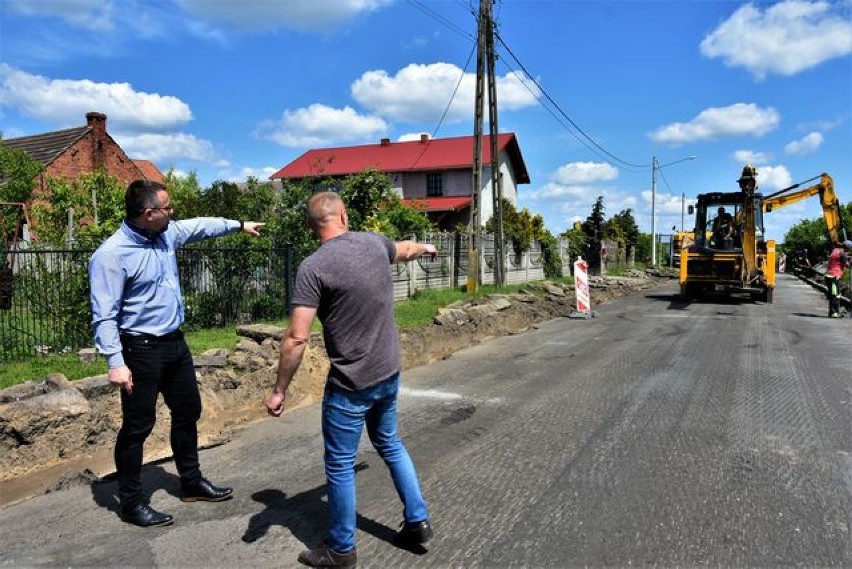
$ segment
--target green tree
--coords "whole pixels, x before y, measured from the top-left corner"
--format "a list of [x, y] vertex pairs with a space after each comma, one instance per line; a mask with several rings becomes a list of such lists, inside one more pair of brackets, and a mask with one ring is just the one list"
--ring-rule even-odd
[[[543, 217], [539, 214], [534, 215], [526, 208], [518, 211], [512, 202], [504, 199], [502, 207], [503, 229], [504, 240], [511, 241], [516, 254], [530, 249], [533, 241], [538, 241], [542, 248], [545, 274], [549, 277], [561, 276], [561, 257], [558, 250], [556, 239], [546, 228]], [[487, 220], [485, 228], [488, 233], [495, 233], [496, 224], [494, 216]]]
[[599, 242], [606, 236], [606, 230], [605, 207], [603, 201], [603, 196], [598, 196], [590, 214], [582, 224], [582, 228], [587, 237], [589, 242]]
[[362, 231], [368, 219], [399, 200], [387, 175], [375, 169], [368, 169], [361, 172], [350, 175], [343, 180], [342, 187], [339, 193], [347, 208], [350, 229], [356, 231]]
[[48, 195], [52, 196], [50, 202], [38, 201], [33, 204], [31, 216], [37, 237], [39, 242], [65, 246], [69, 236], [69, 219], [74, 240], [74, 247], [78, 249], [93, 249], [118, 228], [124, 216], [124, 184], [117, 178], [108, 174], [103, 170], [88, 174], [82, 174], [72, 181], [64, 178], [51, 177], [46, 180]]
[[[814, 219], [805, 219], [790, 228], [784, 237], [784, 243], [780, 248], [786, 252], [791, 254], [797, 251], [808, 250], [808, 258], [812, 263], [827, 259], [832, 247], [824, 217]], [[852, 237], [852, 232], [849, 225], [852, 218], [852, 201], [844, 206], [841, 205], [841, 213], [843, 225], [846, 229], [848, 237]]]
[[[43, 166], [21, 150], [9, 147], [0, 141], [0, 202], [21, 203], [29, 202], [34, 186], [34, 180], [38, 174], [42, 172]], [[8, 238], [13, 238], [21, 211], [19, 207], [7, 206], [0, 206], [0, 231]]]
[[575, 222], [572, 228], [563, 232], [560, 236], [567, 238], [569, 242], [569, 255], [571, 259], [575, 260], [579, 257], [586, 257], [587, 246], [589, 239], [582, 227], [581, 222]]
[[647, 233], [640, 233], [637, 241], [635, 253], [635, 259], [638, 261], [643, 261], [647, 258], [650, 263], [651, 251], [651, 235]]
[[178, 175], [174, 169], [170, 169], [165, 175], [165, 184], [167, 188], [176, 217], [186, 219], [196, 217], [201, 215], [201, 201], [202, 189], [198, 180], [197, 173], [193, 171], [186, 176]]
[[619, 248], [623, 250], [626, 254], [631, 247], [635, 249], [638, 244], [640, 232], [633, 216], [631, 208], [629, 208], [613, 216], [607, 223], [607, 236], [612, 239], [616, 240], [619, 244]]
[[343, 180], [340, 195], [347, 207], [350, 229], [357, 231], [373, 231], [381, 233], [391, 239], [399, 239], [415, 236], [421, 236], [425, 233], [434, 230], [434, 225], [424, 213], [403, 204], [399, 196], [394, 189], [387, 175], [374, 169], [369, 169], [348, 176]]
[[10, 147], [0, 141], [0, 201], [7, 202], [29, 202], [32, 193], [36, 176], [43, 171], [43, 166], [38, 162], [30, 157], [27, 153], [15, 148]]

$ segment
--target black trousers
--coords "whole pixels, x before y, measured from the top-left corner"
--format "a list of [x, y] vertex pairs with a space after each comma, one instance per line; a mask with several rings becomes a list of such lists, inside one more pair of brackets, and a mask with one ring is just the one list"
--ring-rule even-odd
[[824, 279], [826, 287], [826, 293], [829, 303], [829, 317], [833, 314], [839, 314], [840, 306], [838, 298], [839, 288], [839, 283], [840, 279], [826, 275]]
[[181, 333], [177, 332], [164, 337], [122, 335], [123, 357], [132, 374], [133, 386], [132, 394], [121, 390], [122, 425], [117, 438], [114, 455], [119, 487], [119, 496], [122, 506], [131, 507], [145, 500], [142, 493], [141, 474], [144, 442], [153, 429], [156, 421], [156, 402], [161, 392], [171, 415], [170, 442], [177, 470], [183, 483], [195, 483], [201, 478], [198, 456], [197, 422], [201, 414], [201, 401], [191, 354]]

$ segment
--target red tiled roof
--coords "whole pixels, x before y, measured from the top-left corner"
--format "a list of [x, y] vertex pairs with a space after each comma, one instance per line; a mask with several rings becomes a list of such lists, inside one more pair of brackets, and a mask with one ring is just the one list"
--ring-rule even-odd
[[402, 199], [403, 204], [425, 212], [443, 212], [447, 211], [452, 212], [461, 210], [470, 206], [472, 200], [471, 197], [430, 197], [426, 198], [422, 198]]
[[165, 178], [161, 171], [149, 160], [137, 159], [131, 159], [133, 162], [141, 172], [145, 179], [161, 183], [165, 183]]
[[[272, 175], [269, 179], [303, 178], [315, 176], [343, 176], [363, 171], [370, 167], [386, 173], [397, 172], [469, 169], [473, 167], [473, 136], [420, 140], [401, 142], [389, 142], [386, 138], [379, 144], [309, 150]], [[513, 167], [518, 184], [528, 184], [530, 179], [514, 133], [498, 134], [498, 150], [507, 152]], [[482, 161], [486, 166], [491, 160], [490, 136], [484, 134], [482, 142]]]
[[40, 134], [4, 140], [1, 142], [9, 147], [18, 149], [25, 152], [35, 160], [45, 166], [49, 165], [55, 159], [91, 130], [89, 126], [84, 126]]

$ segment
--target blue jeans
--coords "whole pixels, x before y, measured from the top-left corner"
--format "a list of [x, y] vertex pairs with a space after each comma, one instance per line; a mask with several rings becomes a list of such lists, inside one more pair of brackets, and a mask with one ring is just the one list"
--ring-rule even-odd
[[330, 510], [330, 527], [327, 544], [337, 552], [348, 552], [355, 547], [356, 512], [355, 459], [364, 423], [373, 446], [388, 466], [396, 490], [404, 506], [403, 514], [406, 524], [428, 519], [427, 508], [422, 496], [414, 465], [397, 432], [397, 397], [400, 381], [399, 372], [373, 387], [357, 391], [347, 391], [330, 384], [326, 387], [323, 403], [322, 419], [328, 498]]

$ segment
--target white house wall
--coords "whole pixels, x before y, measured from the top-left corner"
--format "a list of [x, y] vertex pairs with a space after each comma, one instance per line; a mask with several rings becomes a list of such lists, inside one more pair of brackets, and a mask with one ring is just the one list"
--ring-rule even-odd
[[[389, 174], [390, 179], [396, 193], [405, 199], [418, 199], [427, 198], [427, 172], [402, 172]], [[443, 197], [469, 197], [472, 180], [472, 171], [469, 169], [440, 171], [443, 175]], [[507, 153], [503, 150], [499, 155], [498, 168], [503, 177], [503, 197], [514, 205], [517, 204], [518, 193], [516, 179]], [[493, 204], [490, 165], [483, 164], [481, 187], [481, 222], [483, 226], [493, 214]]]

